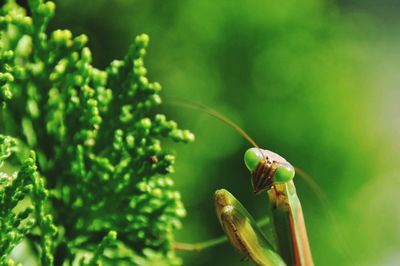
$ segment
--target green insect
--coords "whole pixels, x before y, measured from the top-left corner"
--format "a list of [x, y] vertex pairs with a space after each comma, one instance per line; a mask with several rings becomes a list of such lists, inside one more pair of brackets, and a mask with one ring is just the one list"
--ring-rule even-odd
[[[297, 196], [293, 180], [295, 173], [294, 167], [283, 158], [275, 153], [257, 148], [251, 148], [245, 152], [244, 158], [246, 166], [251, 171], [253, 189], [256, 194], [266, 190], [268, 195], [272, 215], [271, 219], [273, 222], [270, 226], [274, 227], [276, 235], [269, 241], [258, 227], [254, 220], [242, 205], [228, 192], [224, 190], [217, 191], [215, 196], [216, 206], [216, 210], [220, 223], [233, 246], [241, 253], [247, 257], [257, 265], [282, 265], [283, 260], [287, 265], [313, 265], [312, 257], [305, 226], [303, 214], [300, 202]], [[246, 226], [233, 227], [239, 230], [234, 231], [232, 226], [238, 223], [239, 219]], [[223, 202], [227, 204], [220, 204], [217, 202]], [[280, 255], [277, 257], [275, 251]], [[239, 235], [237, 231], [241, 231]]]
[[[313, 261], [307, 234], [301, 205], [293, 181], [295, 174], [295, 168], [281, 156], [268, 150], [261, 149], [240, 127], [217, 112], [203, 105], [185, 100], [178, 100], [175, 104], [205, 112], [221, 120], [236, 130], [254, 146], [245, 152], [244, 159], [245, 164], [251, 174], [251, 180], [253, 191], [258, 194], [266, 190], [270, 212], [268, 227], [273, 234], [267, 236], [241, 203], [227, 190], [222, 189], [215, 191], [215, 203], [218, 220], [232, 246], [246, 258], [257, 265], [269, 266], [280, 265], [300, 265], [304, 266], [313, 265]], [[175, 248], [187, 250], [199, 250], [219, 244], [224, 242], [224, 237], [198, 244], [189, 244], [177, 243]]]

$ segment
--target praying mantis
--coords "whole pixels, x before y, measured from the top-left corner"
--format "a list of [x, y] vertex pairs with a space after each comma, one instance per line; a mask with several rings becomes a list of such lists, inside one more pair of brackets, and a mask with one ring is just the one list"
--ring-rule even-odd
[[308, 241], [304, 219], [300, 202], [297, 196], [293, 180], [295, 172], [294, 167], [290, 165], [287, 161], [277, 154], [267, 150], [262, 150], [259, 148], [251, 148], [245, 152], [245, 161], [247, 168], [252, 172], [252, 183], [255, 194], [265, 190], [267, 191], [272, 214], [273, 226], [275, 227], [276, 237], [276, 242], [272, 239], [267, 239], [263, 233], [258, 227], [254, 220], [244, 207], [227, 190], [218, 190], [215, 194], [215, 200], [216, 210], [220, 223], [233, 246], [243, 255], [247, 257], [256, 264], [268, 266], [273, 265], [313, 265], [311, 252]]
[[[216, 190], [214, 199], [218, 220], [228, 239], [235, 249], [247, 259], [257, 265], [268, 266], [294, 265], [307, 266], [313, 265], [313, 260], [307, 234], [301, 205], [297, 195], [293, 179], [295, 175], [295, 168], [281, 156], [271, 151], [262, 149], [237, 125], [217, 112], [203, 105], [185, 100], [178, 100], [175, 104], [205, 112], [232, 127], [248, 140], [254, 146], [246, 151], [244, 157], [244, 162], [251, 175], [251, 182], [255, 195], [265, 191], [267, 192], [270, 213], [268, 226], [272, 227], [270, 231], [274, 235], [266, 235], [246, 209], [231, 193], [224, 189]], [[224, 242], [224, 237], [196, 245], [192, 244], [176, 243], [176, 249], [199, 250]]]

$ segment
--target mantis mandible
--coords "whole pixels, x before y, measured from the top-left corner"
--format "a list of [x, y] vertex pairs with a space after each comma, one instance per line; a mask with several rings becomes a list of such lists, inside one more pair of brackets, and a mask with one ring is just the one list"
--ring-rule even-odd
[[[267, 191], [271, 214], [271, 221], [269, 225], [274, 227], [275, 236], [268, 239], [242, 204], [227, 190], [222, 189], [215, 191], [215, 204], [218, 219], [228, 239], [237, 251], [257, 265], [269, 266], [280, 265], [298, 265], [305, 266], [314, 265], [309, 244], [301, 205], [297, 195], [293, 179], [295, 175], [295, 168], [281, 156], [271, 151], [259, 148], [255, 141], [234, 123], [217, 112], [203, 105], [185, 100], [178, 100], [176, 104], [205, 112], [217, 118], [236, 130], [254, 146], [245, 152], [244, 159], [246, 166], [251, 173], [251, 180], [253, 191], [257, 194], [263, 191]], [[222, 238], [189, 248], [188, 244], [180, 244], [177, 248], [197, 250], [223, 242]]]

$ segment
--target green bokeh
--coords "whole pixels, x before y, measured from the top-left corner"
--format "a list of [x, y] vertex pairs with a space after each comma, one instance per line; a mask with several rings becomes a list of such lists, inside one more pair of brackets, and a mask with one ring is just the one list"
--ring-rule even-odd
[[[233, 1], [197, 1], [102, 0], [90, 1], [57, 1], [57, 15], [51, 26], [55, 28], [70, 28], [74, 34], [87, 33], [97, 66], [105, 67], [113, 58], [121, 58], [135, 35], [144, 32], [150, 35], [151, 41], [146, 62], [151, 79], [159, 81], [164, 87], [164, 97], [177, 96], [208, 105], [237, 123], [264, 148], [277, 152], [312, 176], [323, 191], [323, 196], [316, 193], [301, 177], [296, 176], [297, 191], [302, 202], [310, 240], [316, 265], [381, 265], [399, 261], [398, 248], [400, 244], [400, 214], [397, 207], [400, 197], [396, 190], [399, 186], [399, 110], [398, 69], [400, 56], [396, 52], [399, 42], [396, 27], [387, 28], [383, 16], [371, 15], [359, 5], [334, 5], [332, 1], [312, 0], [275, 2], [271, 0]], [[251, 146], [237, 133], [219, 121], [199, 112], [169, 106], [167, 110], [183, 127], [192, 129], [196, 134], [197, 141], [193, 145], [181, 147], [177, 151], [176, 182], [189, 213], [183, 229], [177, 233], [177, 240], [189, 242], [201, 241], [222, 234], [214, 213], [213, 194], [217, 188], [227, 188], [247, 207], [254, 217], [262, 217], [265, 206], [265, 195], [252, 195], [250, 176], [243, 162], [243, 153]], [[181, 253], [186, 265], [249, 265], [227, 244], [201, 253]]]

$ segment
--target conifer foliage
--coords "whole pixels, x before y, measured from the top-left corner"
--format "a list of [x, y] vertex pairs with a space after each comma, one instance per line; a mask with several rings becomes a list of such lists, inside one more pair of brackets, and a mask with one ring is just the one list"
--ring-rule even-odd
[[55, 3], [41, 0], [29, 0], [27, 11], [13, 0], [9, 0], [1, 7], [0, 14], [0, 228], [0, 264], [15, 264], [10, 253], [17, 245], [27, 242], [39, 265], [99, 265], [180, 265], [180, 261], [172, 249], [173, 231], [181, 226], [181, 220], [185, 215], [184, 206], [169, 174], [173, 171], [175, 157], [162, 148], [162, 141], [168, 139], [178, 142], [190, 142], [195, 139], [191, 132], [179, 129], [176, 123], [157, 113], [154, 108], [161, 104], [160, 85], [147, 79], [143, 60], [149, 39], [145, 34], [137, 36], [123, 60], [113, 60], [105, 70], [95, 68], [92, 64], [92, 54], [87, 46], [88, 38], [84, 35], [75, 36], [68, 30], [56, 30], [48, 33], [47, 26], [55, 11]]

